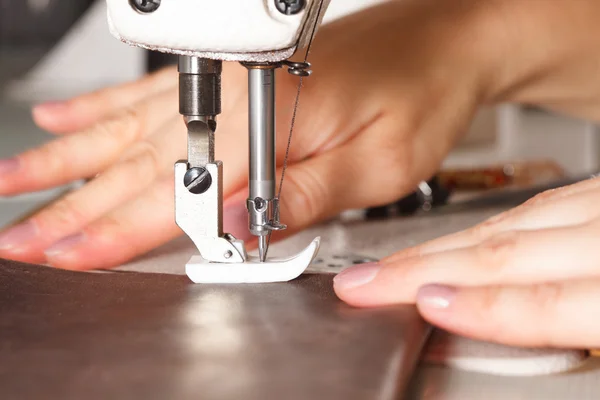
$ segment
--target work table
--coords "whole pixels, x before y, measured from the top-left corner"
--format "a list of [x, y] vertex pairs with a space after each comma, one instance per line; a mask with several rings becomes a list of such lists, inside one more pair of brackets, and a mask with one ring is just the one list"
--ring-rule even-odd
[[[288, 254], [304, 247], [315, 236], [319, 235], [323, 237], [321, 257], [332, 259], [336, 256], [354, 256], [378, 259], [399, 250], [439, 236], [467, 228], [518, 203], [523, 199], [517, 194], [464, 205], [456, 205], [408, 218], [398, 218], [380, 221], [334, 221], [301, 233], [272, 247], [272, 254]], [[600, 363], [592, 359], [585, 367], [568, 374], [547, 377], [521, 378], [500, 377], [473, 373], [422, 363], [413, 378], [407, 399], [446, 400], [485, 400], [526, 398], [531, 399], [594, 399], [598, 397], [596, 392], [600, 379]], [[50, 138], [32, 125], [27, 107], [4, 101], [0, 103], [0, 157], [5, 157]], [[143, 257], [120, 268], [121, 270], [183, 274], [183, 267], [194, 250], [187, 239], [182, 238], [154, 251]], [[10, 199], [0, 199], [0, 226], [15, 220], [20, 215], [46, 202], [67, 188]], [[314, 266], [320, 272], [337, 272], [338, 266], [328, 267], [326, 262], [324, 266]]]

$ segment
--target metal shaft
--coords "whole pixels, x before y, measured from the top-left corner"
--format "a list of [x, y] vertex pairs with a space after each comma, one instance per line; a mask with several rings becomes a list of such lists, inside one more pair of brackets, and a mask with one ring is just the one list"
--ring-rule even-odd
[[250, 199], [260, 198], [271, 201], [275, 196], [275, 68], [249, 68], [249, 168], [250, 173], [249, 187]]
[[268, 243], [268, 236], [275, 223], [273, 217], [273, 211], [275, 195], [276, 167], [275, 142], [275, 70], [276, 66], [270, 65], [261, 65], [259, 66], [248, 66], [249, 98], [249, 195], [248, 204], [250, 232], [258, 237], [259, 254], [261, 261], [265, 262]]
[[[222, 199], [222, 174], [220, 170], [220, 165], [215, 165], [215, 142], [216, 118], [221, 112], [221, 82], [222, 62], [208, 59], [186, 56], [180, 56], [178, 65], [179, 77], [179, 108], [188, 130], [188, 151], [187, 168], [182, 182], [176, 182], [176, 185], [183, 185], [191, 193], [196, 196], [202, 196], [203, 202], [211, 208], [207, 213], [212, 213], [210, 218], [206, 218], [201, 223], [203, 231], [202, 236], [209, 235], [219, 237], [223, 236]], [[184, 210], [196, 203], [188, 200], [180, 200], [186, 196], [178, 195], [176, 203], [177, 213], [181, 215], [192, 214], [198, 210]], [[210, 187], [217, 188], [211, 192]], [[181, 227], [183, 222], [177, 222]], [[193, 228], [194, 233], [198, 228]]]
[[207, 166], [206, 164], [214, 162], [214, 135], [216, 128], [215, 117], [221, 113], [221, 80], [222, 62], [213, 60], [187, 56], [180, 56], [178, 68], [179, 72], [179, 104], [180, 112], [183, 116], [188, 129], [188, 161], [190, 168]]

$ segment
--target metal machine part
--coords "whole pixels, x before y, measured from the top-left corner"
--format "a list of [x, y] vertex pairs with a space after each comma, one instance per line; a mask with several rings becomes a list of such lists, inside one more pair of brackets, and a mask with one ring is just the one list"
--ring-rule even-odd
[[267, 262], [258, 258], [252, 257], [248, 257], [243, 264], [237, 263], [220, 264], [207, 262], [203, 257], [193, 256], [186, 266], [186, 275], [195, 283], [264, 283], [285, 282], [290, 281], [300, 276], [312, 262], [318, 252], [320, 244], [320, 238], [316, 238], [308, 247], [296, 255], [288, 258], [280, 259], [271, 259]]
[[129, 0], [132, 7], [137, 11], [141, 13], [150, 13], [156, 11], [159, 7], [161, 3], [161, 0]]
[[250, 232], [259, 237], [259, 259], [253, 259], [248, 256], [243, 242], [223, 232], [223, 200], [222, 163], [215, 160], [215, 134], [217, 126], [216, 118], [221, 112], [221, 62], [194, 57], [180, 56], [179, 67], [180, 111], [188, 128], [188, 159], [177, 163], [175, 167], [176, 222], [191, 239], [199, 250], [201, 258], [192, 258], [185, 269], [194, 282], [220, 281], [245, 282], [290, 280], [298, 276], [308, 267], [318, 251], [319, 243], [318, 238], [303, 252], [289, 259], [265, 261], [270, 231], [286, 228], [279, 222], [278, 201], [275, 192], [276, 173], [275, 142], [275, 71], [281, 64], [248, 64], [249, 106], [249, 198], [247, 202]]
[[188, 162], [191, 168], [202, 167], [214, 162], [214, 135], [217, 127], [216, 118], [221, 112], [221, 82], [222, 62], [194, 57], [180, 56], [178, 68], [179, 72], [179, 95], [180, 113], [184, 116], [184, 120], [188, 129]]
[[[330, 0], [264, 0], [253, 3], [242, 0], [223, 2], [211, 0], [183, 0], [176, 2], [162, 2], [158, 0], [107, 0], [109, 23], [112, 33], [121, 40], [137, 46], [179, 55], [179, 107], [187, 128], [188, 147], [187, 160], [177, 162], [175, 169], [176, 222], [195, 244], [201, 255], [204, 264], [217, 263], [226, 270], [236, 270], [240, 263], [248, 264], [248, 272], [257, 261], [248, 257], [244, 243], [223, 232], [223, 164], [215, 159], [215, 134], [217, 127], [216, 117], [221, 113], [221, 84], [222, 60], [252, 62], [244, 64], [248, 69], [249, 109], [249, 194], [247, 202], [250, 232], [258, 237], [259, 263], [265, 263], [271, 231], [286, 229], [279, 221], [279, 197], [276, 193], [275, 70], [285, 64], [291, 73], [301, 78], [310, 74], [310, 65], [307, 61], [308, 49], [303, 63], [288, 61], [298, 47], [310, 46]], [[307, 268], [318, 250], [318, 239], [313, 250], [304, 252], [287, 260], [273, 260], [267, 263], [282, 266], [302, 260], [302, 271]], [[200, 24], [197, 23], [197, 15], [211, 15]], [[198, 264], [193, 258], [189, 264]], [[242, 279], [234, 276], [231, 280]]]
[[212, 180], [212, 184], [204, 193], [196, 194], [190, 191], [185, 185], [185, 176], [188, 170], [188, 161], [180, 161], [175, 166], [175, 218], [178, 225], [194, 243], [203, 258], [209, 262], [232, 263], [240, 263], [246, 260], [247, 255], [242, 242], [223, 232], [223, 214], [222, 205], [223, 201], [222, 162], [217, 162], [206, 165], [206, 169]]
[[248, 69], [249, 117], [249, 197], [247, 201], [247, 207], [249, 215], [249, 230], [253, 235], [258, 236], [259, 256], [261, 261], [265, 261], [268, 243], [268, 237], [272, 230], [281, 230], [286, 228], [279, 221], [279, 207], [275, 192], [276, 172], [275, 102], [275, 71], [279, 64], [245, 64]]
[[216, 118], [221, 112], [221, 81], [222, 63], [218, 61], [184, 56], [180, 56], [178, 68], [179, 72], [180, 111], [188, 128], [188, 159], [177, 163], [175, 167], [175, 193], [176, 223], [192, 240], [205, 260], [213, 262], [243, 262], [246, 258], [246, 253], [242, 242], [238, 241], [230, 235], [224, 235], [222, 210], [223, 198], [222, 163], [215, 160], [214, 145], [216, 126]]
[[277, 8], [280, 12], [286, 15], [294, 15], [302, 11], [306, 4], [306, 0], [274, 0]]
[[[227, 1], [209, 0], [183, 0], [173, 1], [143, 0], [106, 0], [108, 8], [108, 20], [111, 33], [120, 40], [130, 45], [166, 53], [230, 61], [251, 62], [281, 62], [293, 56], [297, 49], [305, 47], [313, 33], [313, 27], [319, 25], [331, 0], [231, 0]], [[198, 24], [198, 16], [203, 16], [202, 22]]]
[[275, 198], [275, 66], [269, 65], [262, 65], [256, 66], [248, 65], [249, 116], [249, 150], [250, 168], [249, 195], [251, 199], [260, 198], [267, 200]]

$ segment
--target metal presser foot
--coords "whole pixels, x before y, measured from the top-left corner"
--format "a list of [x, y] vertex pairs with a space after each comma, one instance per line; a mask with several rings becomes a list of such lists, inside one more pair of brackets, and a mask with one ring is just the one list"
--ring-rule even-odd
[[[301, 275], [308, 267], [317, 254], [320, 244], [320, 238], [316, 238], [308, 247], [295, 256], [284, 259], [268, 259], [262, 263], [258, 257], [252, 257], [247, 254], [243, 241], [235, 239], [232, 235], [222, 234], [222, 211], [220, 207], [222, 196], [222, 164], [217, 162], [206, 165], [206, 171], [212, 182], [206, 191], [200, 194], [192, 193], [186, 185], [186, 175], [189, 171], [187, 162], [178, 162], [175, 167], [176, 221], [179, 226], [192, 240], [200, 252], [200, 256], [193, 256], [186, 265], [186, 274], [194, 283], [261, 283], [290, 281]], [[213, 212], [216, 208], [220, 212]]]
[[311, 263], [319, 249], [320, 239], [316, 238], [307, 248], [295, 256], [285, 259], [266, 259], [268, 239], [271, 231], [285, 229], [279, 222], [278, 201], [275, 195], [275, 88], [274, 71], [279, 65], [247, 65], [249, 73], [249, 156], [250, 161], [249, 198], [247, 202], [250, 232], [259, 238], [259, 257], [252, 257], [248, 255], [243, 241], [223, 232], [223, 164], [214, 160], [214, 143], [217, 124], [216, 117], [221, 111], [221, 62], [193, 57], [181, 56], [179, 61], [180, 83], [180, 112], [184, 117], [188, 132], [188, 160], [178, 162], [175, 166], [175, 218], [178, 225], [193, 241], [200, 254], [191, 258], [186, 266], [186, 274], [194, 283], [257, 283], [290, 281], [301, 275]]

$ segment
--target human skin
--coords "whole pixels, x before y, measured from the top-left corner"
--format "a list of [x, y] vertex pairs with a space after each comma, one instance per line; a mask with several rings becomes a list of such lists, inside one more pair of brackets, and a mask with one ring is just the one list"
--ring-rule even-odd
[[[600, 121], [600, 26], [600, 3], [595, 0], [487, 0], [401, 0], [388, 2], [322, 27], [309, 57], [316, 73], [305, 81], [290, 160], [282, 195], [282, 221], [290, 226], [287, 235], [334, 216], [346, 209], [383, 205], [411, 192], [417, 183], [434, 175], [446, 155], [462, 137], [478, 107], [508, 101], [527, 103], [579, 117]], [[93, 178], [89, 183], [0, 235], [0, 257], [75, 269], [108, 268], [122, 263], [180, 235], [173, 216], [173, 162], [186, 156], [185, 126], [177, 112], [177, 73], [171, 68], [132, 83], [95, 92], [65, 102], [40, 105], [32, 113], [39, 126], [58, 135], [56, 141], [0, 162], [0, 195], [13, 195], [52, 187], [82, 178]], [[600, 200], [599, 181], [593, 180], [540, 196], [525, 205], [468, 230], [393, 255], [376, 265], [357, 266], [338, 276], [334, 286], [339, 298], [357, 307], [416, 302], [423, 316], [439, 326], [465, 335], [514, 344], [591, 345], [600, 332], [600, 326], [590, 327], [581, 316], [593, 303], [600, 268], [593, 244], [578, 239], [593, 235], [596, 215], [592, 206]], [[246, 71], [238, 65], [227, 63], [223, 75], [223, 112], [217, 132], [217, 157], [225, 164], [225, 229], [248, 241], [245, 201], [247, 180]], [[278, 166], [283, 162], [297, 78], [278, 73]], [[574, 334], [585, 328], [590, 336]]]

